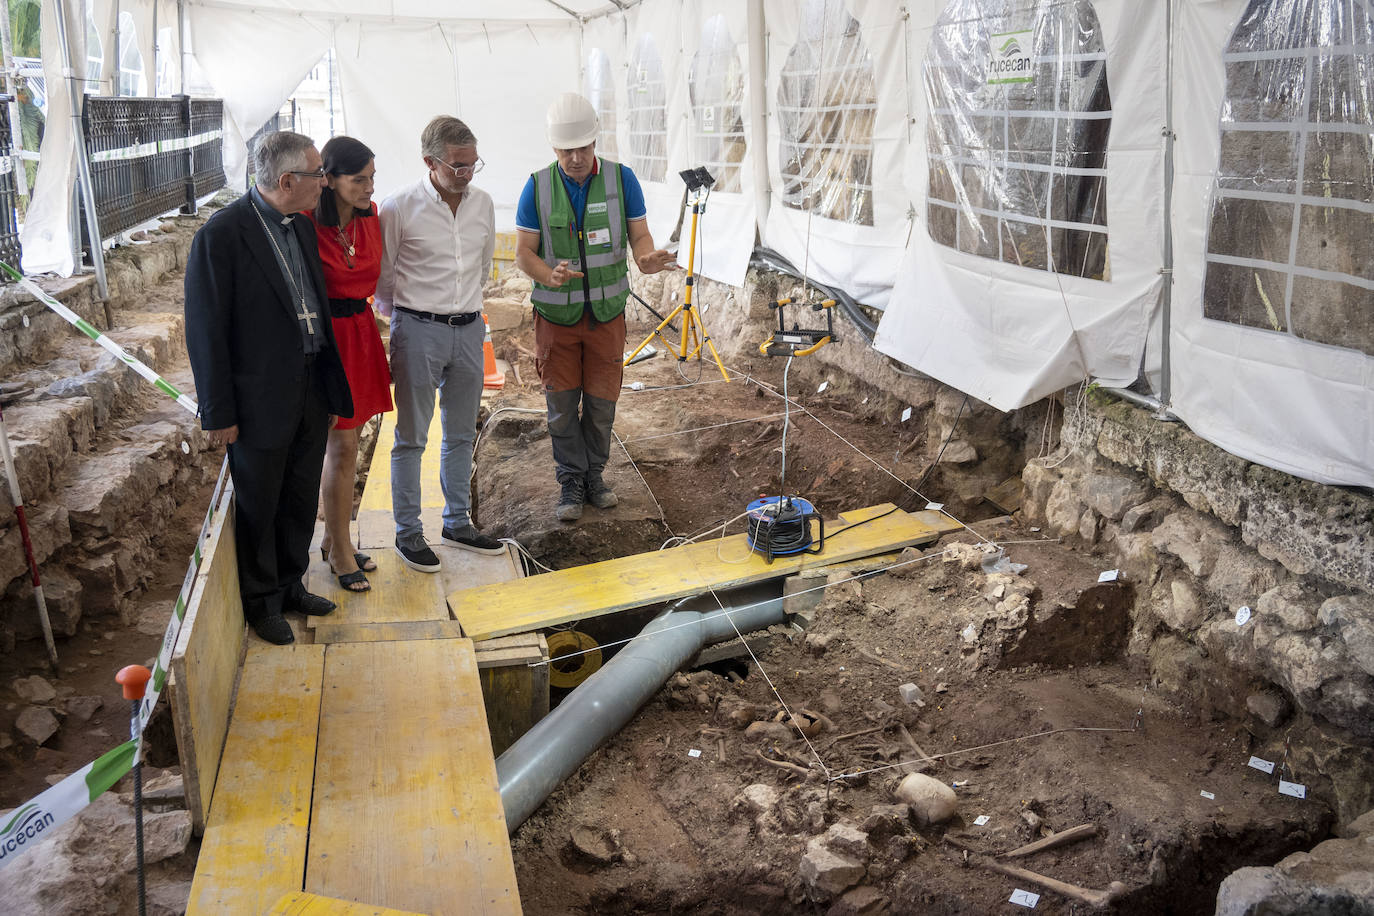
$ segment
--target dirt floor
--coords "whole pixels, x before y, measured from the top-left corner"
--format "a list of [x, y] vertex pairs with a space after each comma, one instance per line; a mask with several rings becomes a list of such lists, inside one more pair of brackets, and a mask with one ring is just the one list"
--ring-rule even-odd
[[[1163, 696], [1122, 655], [1130, 626], [1124, 587], [1096, 585], [1100, 562], [1022, 528], [989, 504], [951, 506], [970, 527], [892, 568], [829, 587], [806, 630], [780, 627], [712, 668], [679, 675], [519, 828], [512, 838], [523, 906], [529, 914], [981, 913], [1022, 911], [1007, 900], [1019, 889], [1041, 894], [1039, 913], [1087, 912], [1091, 907], [978, 863], [1054, 831], [1091, 823], [1096, 837], [1016, 861], [1023, 867], [1092, 890], [1124, 883], [1120, 913], [1209, 913], [1221, 878], [1238, 866], [1270, 863], [1325, 836], [1330, 816], [1320, 802], [1283, 798], [1247, 764], [1251, 738], [1237, 723], [1199, 721], [1185, 697]], [[631, 368], [616, 425], [622, 442], [607, 472], [623, 501], [615, 516], [591, 509], [576, 527], [549, 522], [556, 492], [540, 415], [512, 412], [487, 428], [479, 455], [479, 521], [492, 533], [517, 537], [551, 567], [657, 549], [669, 535], [695, 536], [739, 515], [750, 499], [780, 491], [783, 423], [783, 362], [755, 356], [728, 363], [737, 380], [723, 384], [714, 365], [658, 359]], [[819, 366], [798, 359], [786, 384], [814, 416], [792, 414], [788, 427], [786, 490], [808, 497], [826, 515], [889, 501], [909, 510], [942, 499], [939, 473], [928, 475], [924, 422], [903, 422], [860, 395], [837, 396]], [[121, 616], [87, 615], [80, 635], [63, 643], [59, 690], [105, 699], [86, 728], [64, 728], [49, 748], [0, 750], [0, 807], [13, 805], [117, 743], [127, 731], [127, 708], [112, 680], [118, 667], [155, 654], [209, 491], [157, 537], [161, 561], [139, 603]], [[845, 895], [808, 884], [807, 847], [837, 824], [852, 825], [868, 838], [844, 840], [861, 873]], [[1009, 588], [1028, 597], [1029, 619], [1005, 628], [987, 615], [1008, 583], [983, 573], [974, 554], [949, 544], [1004, 543], [1007, 557], [1028, 567]], [[922, 826], [893, 806], [899, 780], [919, 770], [954, 788], [958, 811], [944, 823]], [[497, 351], [516, 367], [492, 407], [542, 408], [527, 328], [497, 337]], [[0, 661], [0, 685], [45, 669], [42, 642], [26, 642]], [[813, 734], [806, 740], [784, 723], [784, 703]], [[899, 686], [918, 685], [921, 703], [904, 702]]]

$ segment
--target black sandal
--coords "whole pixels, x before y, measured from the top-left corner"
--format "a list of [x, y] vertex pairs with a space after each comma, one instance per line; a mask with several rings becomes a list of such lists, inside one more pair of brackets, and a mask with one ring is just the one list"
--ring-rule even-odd
[[[371, 587], [370, 583], [362, 569], [358, 569], [353, 572], [337, 575], [338, 582], [343, 589], [350, 592], [359, 593], [370, 591]], [[360, 588], [355, 588], [354, 586], [362, 583], [366, 587]]]
[[[369, 572], [376, 571], [378, 567], [369, 555], [359, 552], [355, 552], [354, 555], [355, 562], [361, 571]], [[327, 563], [329, 562], [328, 551], [325, 547], [320, 547], [321, 559]]]

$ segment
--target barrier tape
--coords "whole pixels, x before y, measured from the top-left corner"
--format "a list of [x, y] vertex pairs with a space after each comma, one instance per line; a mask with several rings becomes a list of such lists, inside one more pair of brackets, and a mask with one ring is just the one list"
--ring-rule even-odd
[[0, 262], [0, 269], [27, 291], [80, 331], [123, 362], [165, 394], [171, 397], [194, 416], [198, 416], [198, 405], [193, 399], [182, 393], [145, 364], [125, 351], [122, 347], [21, 274], [8, 264]]
[[[228, 478], [227, 457], [221, 467], [208, 509], [196, 539], [186, 577], [177, 598], [156, 659], [150, 684], [130, 729], [134, 736], [18, 807], [0, 825], [0, 869], [42, 840], [44, 834], [68, 821], [129, 773], [140, 755], [142, 736], [167, 680], [172, 655], [202, 561], [202, 547], [211, 527]], [[39, 300], [105, 348], [195, 415], [197, 404], [28, 279], [0, 261], [0, 268]]]
[[93, 163], [138, 159], [161, 153], [178, 151], [200, 146], [221, 139], [223, 130], [214, 130], [189, 137], [152, 141], [116, 149], [89, 152], [89, 161]]

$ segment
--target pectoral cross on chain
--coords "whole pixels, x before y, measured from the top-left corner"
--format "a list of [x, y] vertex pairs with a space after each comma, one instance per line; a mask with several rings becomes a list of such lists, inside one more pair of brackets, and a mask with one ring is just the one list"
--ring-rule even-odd
[[319, 318], [318, 314], [308, 310], [304, 298], [301, 301], [301, 310], [298, 314], [298, 320], [306, 321], [307, 327], [307, 333], [313, 337], [315, 331], [313, 325], [313, 320]]

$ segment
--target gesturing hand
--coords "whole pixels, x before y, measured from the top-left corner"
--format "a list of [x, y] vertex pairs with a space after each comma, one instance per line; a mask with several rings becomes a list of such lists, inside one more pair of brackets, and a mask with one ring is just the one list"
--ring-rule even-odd
[[576, 278], [580, 278], [586, 275], [582, 272], [573, 270], [569, 267], [569, 262], [565, 260], [558, 263], [551, 273], [549, 282], [546, 285], [554, 287], [558, 287], [565, 284], [570, 280]]
[[636, 262], [642, 274], [651, 274], [666, 270], [677, 270], [676, 256], [666, 250], [658, 249], [637, 257]]

